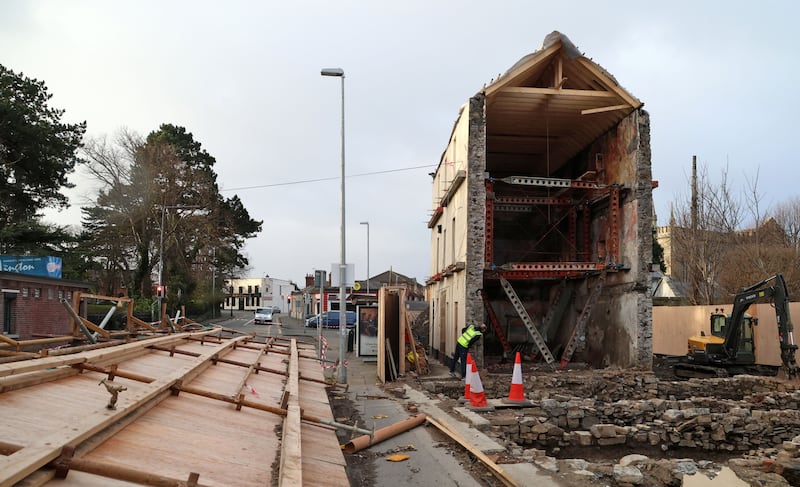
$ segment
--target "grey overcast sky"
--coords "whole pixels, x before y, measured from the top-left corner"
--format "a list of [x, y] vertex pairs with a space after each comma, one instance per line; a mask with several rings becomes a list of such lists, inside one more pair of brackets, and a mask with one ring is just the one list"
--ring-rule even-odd
[[[433, 207], [430, 175], [445, 147], [461, 104], [526, 54], [539, 49], [546, 34], [558, 29], [644, 103], [651, 116], [653, 176], [660, 184], [654, 195], [660, 225], [668, 221], [670, 201], [685, 194], [693, 153], [715, 178], [727, 165], [734, 188], [745, 192], [747, 179], [757, 177], [767, 206], [797, 196], [797, 155], [800, 71], [798, 64], [800, 1], [671, 1], [652, 6], [643, 1], [579, 2], [407, 0], [396, 2], [347, 0], [333, 1], [82, 1], [5, 0], [0, 5], [0, 64], [46, 82], [55, 107], [66, 109], [66, 121], [87, 121], [89, 136], [113, 135], [121, 126], [145, 135], [165, 122], [185, 126], [217, 161], [218, 180], [225, 196], [239, 195], [253, 218], [264, 221], [264, 230], [245, 247], [251, 264], [248, 277], [268, 275], [301, 283], [305, 275], [339, 261], [340, 79], [319, 76], [321, 67], [340, 67], [345, 71], [346, 149], [346, 250], [360, 280], [367, 275], [367, 230], [361, 221], [369, 221], [370, 275], [391, 269], [424, 282], [430, 273], [428, 220]], [[95, 188], [78, 172], [72, 179], [78, 186], [69, 193], [74, 208], [61, 214], [47, 213], [50, 221], [78, 224], [80, 206]]]

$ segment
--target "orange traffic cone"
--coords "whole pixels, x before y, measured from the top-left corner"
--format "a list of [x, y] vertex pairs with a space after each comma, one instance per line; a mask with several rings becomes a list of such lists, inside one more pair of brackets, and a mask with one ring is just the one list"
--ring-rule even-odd
[[468, 408], [472, 410], [485, 411], [494, 410], [494, 407], [488, 404], [485, 393], [475, 362], [473, 360], [472, 367], [471, 380], [470, 397], [470, 401]]
[[516, 352], [515, 362], [514, 364], [512, 376], [512, 381], [508, 398], [503, 400], [504, 403], [520, 405], [522, 406], [533, 405], [530, 401], [526, 400], [524, 396], [520, 352]]
[[471, 355], [468, 351], [467, 358], [467, 362], [465, 374], [465, 388], [464, 395], [459, 400], [460, 402], [465, 403], [470, 402], [470, 392], [471, 384], [472, 368], [473, 360]]

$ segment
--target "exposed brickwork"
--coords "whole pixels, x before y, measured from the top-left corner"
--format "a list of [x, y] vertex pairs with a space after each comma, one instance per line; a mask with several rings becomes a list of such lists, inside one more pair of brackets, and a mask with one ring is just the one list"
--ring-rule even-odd
[[0, 315], [4, 319], [10, 313], [13, 327], [9, 335], [21, 340], [25, 340], [48, 335], [64, 335], [70, 333], [70, 316], [60, 301], [61, 297], [69, 299], [75, 292], [87, 290], [87, 286], [55, 279], [28, 277], [21, 278], [7, 277], [0, 278], [0, 289], [4, 290], [3, 298], [0, 302]]

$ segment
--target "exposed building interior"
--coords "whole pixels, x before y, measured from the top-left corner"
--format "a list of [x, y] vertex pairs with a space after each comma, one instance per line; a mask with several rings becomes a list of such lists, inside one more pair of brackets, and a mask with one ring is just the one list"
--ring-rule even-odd
[[[445, 317], [464, 316], [466, 322], [484, 320], [493, 329], [485, 354], [519, 352], [554, 365], [565, 365], [577, 355], [594, 366], [614, 365], [629, 366], [648, 360], [642, 355], [650, 319], [645, 296], [627, 296], [645, 276], [650, 261], [652, 190], [650, 171], [649, 118], [640, 101], [623, 89], [609, 73], [579, 52], [566, 36], [555, 31], [546, 38], [541, 49], [521, 60], [470, 100], [468, 116], [460, 117], [448, 147], [458, 151], [459, 124], [468, 124], [467, 163], [462, 171], [446, 168], [454, 153], [447, 151], [434, 179], [434, 199], [440, 195], [429, 225], [436, 233], [465, 231], [466, 254], [460, 262], [457, 250], [435, 252], [434, 275], [428, 283], [435, 299], [446, 287], [452, 291], [446, 302], [439, 302], [438, 326], [446, 329]], [[464, 188], [468, 195], [460, 212], [451, 203]], [[440, 307], [457, 305], [458, 300], [467, 303], [464, 310], [448, 314]], [[470, 233], [483, 229], [482, 249]], [[473, 296], [478, 296], [483, 309], [469, 306]], [[447, 343], [447, 336], [439, 336], [438, 344]], [[459, 299], [461, 283], [467, 296]]]

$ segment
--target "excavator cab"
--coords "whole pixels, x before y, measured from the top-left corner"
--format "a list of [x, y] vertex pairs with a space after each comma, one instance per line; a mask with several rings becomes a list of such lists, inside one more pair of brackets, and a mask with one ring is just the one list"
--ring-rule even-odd
[[[710, 319], [710, 329], [711, 335], [706, 335], [704, 331], [699, 335], [692, 336], [688, 340], [688, 354], [693, 357], [698, 353], [706, 353], [709, 344], [712, 349], [724, 345], [726, 329], [730, 325], [731, 315], [726, 315], [718, 311], [711, 314]], [[740, 331], [740, 333], [736, 363], [755, 363], [755, 358], [754, 328], [758, 323], [758, 319], [745, 313]]]

